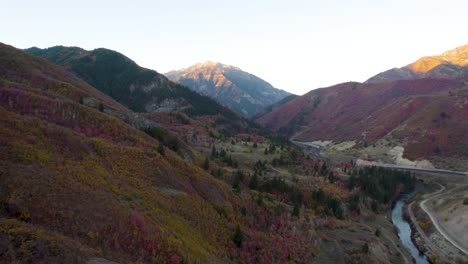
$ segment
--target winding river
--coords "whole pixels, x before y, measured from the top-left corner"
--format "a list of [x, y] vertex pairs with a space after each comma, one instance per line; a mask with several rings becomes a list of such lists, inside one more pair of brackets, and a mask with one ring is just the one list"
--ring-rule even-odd
[[392, 211], [392, 221], [394, 225], [398, 227], [398, 235], [403, 245], [407, 248], [409, 252], [416, 262], [418, 264], [429, 264], [429, 263], [426, 257], [420, 253], [414, 244], [411, 239], [411, 229], [409, 223], [404, 219], [403, 214], [403, 207], [406, 201], [410, 199], [414, 195], [416, 191], [402, 195], [400, 199], [396, 203]]

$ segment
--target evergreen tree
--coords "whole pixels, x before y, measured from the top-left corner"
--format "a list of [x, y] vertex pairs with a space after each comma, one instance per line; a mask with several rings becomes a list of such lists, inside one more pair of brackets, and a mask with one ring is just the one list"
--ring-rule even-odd
[[211, 157], [213, 158], [217, 156], [217, 153], [215, 145], [213, 143]]
[[369, 247], [367, 241], [362, 247], [362, 251], [364, 254], [368, 254], [369, 250]]
[[158, 153], [162, 155], [163, 156], [165, 156], [165, 152], [164, 147], [162, 143], [159, 143], [158, 147], [157, 148]]
[[206, 156], [205, 162], [204, 160], [203, 168], [206, 170], [210, 169], [209, 168], [209, 160]]
[[252, 189], [257, 189], [258, 183], [258, 177], [256, 171], [253, 176], [250, 179], [249, 184], [249, 188]]
[[292, 214], [294, 216], [299, 216], [300, 212], [300, 205], [296, 203], [295, 205], [294, 203], [294, 206]]
[[240, 248], [242, 247], [242, 243], [244, 238], [243, 233], [239, 225], [237, 225], [233, 236], [233, 240], [236, 245]]

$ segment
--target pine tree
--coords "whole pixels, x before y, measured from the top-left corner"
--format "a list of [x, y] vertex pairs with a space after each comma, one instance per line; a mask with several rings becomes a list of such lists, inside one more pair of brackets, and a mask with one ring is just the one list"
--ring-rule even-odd
[[165, 151], [163, 145], [160, 143], [157, 148], [157, 150], [159, 153], [160, 154], [163, 156], [165, 156]]
[[300, 205], [296, 203], [295, 205], [294, 203], [294, 206], [292, 214], [294, 216], [299, 216], [300, 212]]
[[243, 233], [239, 225], [237, 225], [233, 236], [233, 240], [236, 245], [240, 248], [242, 247], [242, 243], [244, 238]]
[[362, 251], [364, 254], [368, 254], [369, 251], [369, 247], [367, 241], [362, 247]]
[[211, 156], [212, 158], [217, 156], [217, 153], [215, 145], [213, 143]]
[[209, 169], [209, 160], [207, 157], [204, 162], [203, 167], [206, 171], [207, 170]]
[[249, 188], [252, 189], [257, 189], [258, 181], [258, 177], [256, 171], [253, 176], [250, 179], [249, 184]]

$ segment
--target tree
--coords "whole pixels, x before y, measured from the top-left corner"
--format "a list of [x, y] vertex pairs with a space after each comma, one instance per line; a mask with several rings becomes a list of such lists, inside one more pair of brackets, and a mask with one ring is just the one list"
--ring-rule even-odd
[[379, 237], [380, 236], [380, 232], [381, 232], [379, 228], [377, 228], [375, 232], [375, 236]]
[[206, 156], [205, 162], [204, 160], [203, 168], [206, 170], [210, 169], [209, 168], [209, 160]]
[[369, 250], [369, 246], [367, 242], [362, 246], [362, 251], [364, 254], [368, 254]]
[[263, 204], [263, 198], [261, 194], [259, 193], [258, 192], [256, 199], [257, 204], [260, 206], [264, 205]]
[[216, 178], [220, 179], [221, 177], [222, 179], [223, 174], [222, 176], [222, 172], [221, 168], [218, 168], [216, 175]]
[[217, 156], [217, 153], [215, 145], [213, 143], [211, 156], [212, 158]]
[[252, 189], [256, 189], [258, 185], [258, 177], [256, 171], [253, 176], [250, 179], [249, 184], [249, 188]]
[[241, 248], [242, 247], [242, 243], [244, 238], [243, 233], [239, 225], [237, 225], [233, 237], [233, 241], [237, 246], [237, 247]]
[[160, 154], [163, 156], [165, 156], [165, 151], [163, 145], [160, 143], [157, 148], [157, 150], [159, 153]]
[[294, 206], [292, 214], [294, 216], [299, 216], [300, 212], [300, 206], [297, 202], [295, 205], [294, 203]]

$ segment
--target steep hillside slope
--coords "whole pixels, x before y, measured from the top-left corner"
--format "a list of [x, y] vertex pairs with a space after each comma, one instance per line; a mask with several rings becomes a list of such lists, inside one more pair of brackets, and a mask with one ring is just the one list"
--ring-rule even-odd
[[169, 79], [191, 88], [193, 90], [209, 96], [232, 109], [246, 116], [251, 116], [259, 110], [280, 100], [289, 95], [289, 93], [275, 88], [270, 84], [259, 78], [236, 67], [214, 62], [207, 62], [194, 65], [188, 68], [170, 72], [165, 74]]
[[396, 68], [380, 73], [366, 81], [368, 83], [376, 83], [393, 81], [398, 80], [407, 80], [425, 78], [440, 78], [464, 80], [468, 81], [468, 44], [465, 45], [446, 52], [440, 55], [423, 57], [415, 62], [401, 68]]
[[385, 138], [390, 141], [390, 145], [395, 145], [405, 146], [404, 156], [412, 159], [457, 156], [466, 157], [468, 153], [468, 87], [465, 83], [454, 80], [433, 79], [407, 80], [375, 84], [344, 83], [327, 88], [314, 90], [258, 118], [258, 122], [300, 141], [331, 140], [336, 143], [347, 141], [356, 141], [362, 148], [373, 144]]
[[299, 96], [291, 94], [291, 95], [288, 96], [275, 103], [264, 108], [259, 110], [255, 115], [250, 118], [254, 120], [260, 117], [269, 113], [275, 109], [285, 104], [286, 104]]
[[25, 50], [29, 53], [41, 57], [66, 68], [88, 83], [127, 107], [137, 112], [157, 112], [182, 111], [191, 115], [214, 115], [219, 113], [233, 120], [239, 120], [232, 111], [220, 105], [210, 98], [203, 96], [169, 80], [155, 71], [140, 67], [134, 62], [118, 52], [102, 48], [89, 51], [76, 47], [55, 46], [47, 49], [32, 48]]
[[[128, 110], [59, 67], [3, 44], [0, 47], [0, 191], [0, 240], [2, 244], [2, 260], [9, 262], [35, 262], [41, 260], [47, 262], [83, 262], [92, 257], [98, 256], [121, 261], [167, 262], [184, 258], [206, 262], [225, 262], [229, 255], [229, 227], [216, 211], [214, 206], [231, 206], [231, 190], [198, 167], [188, 163], [168, 148], [162, 156], [158, 150], [160, 143], [143, 132], [102, 111], [110, 109]], [[97, 106], [86, 106], [81, 98], [93, 98], [101, 103]], [[193, 162], [199, 162], [195, 154]]]

